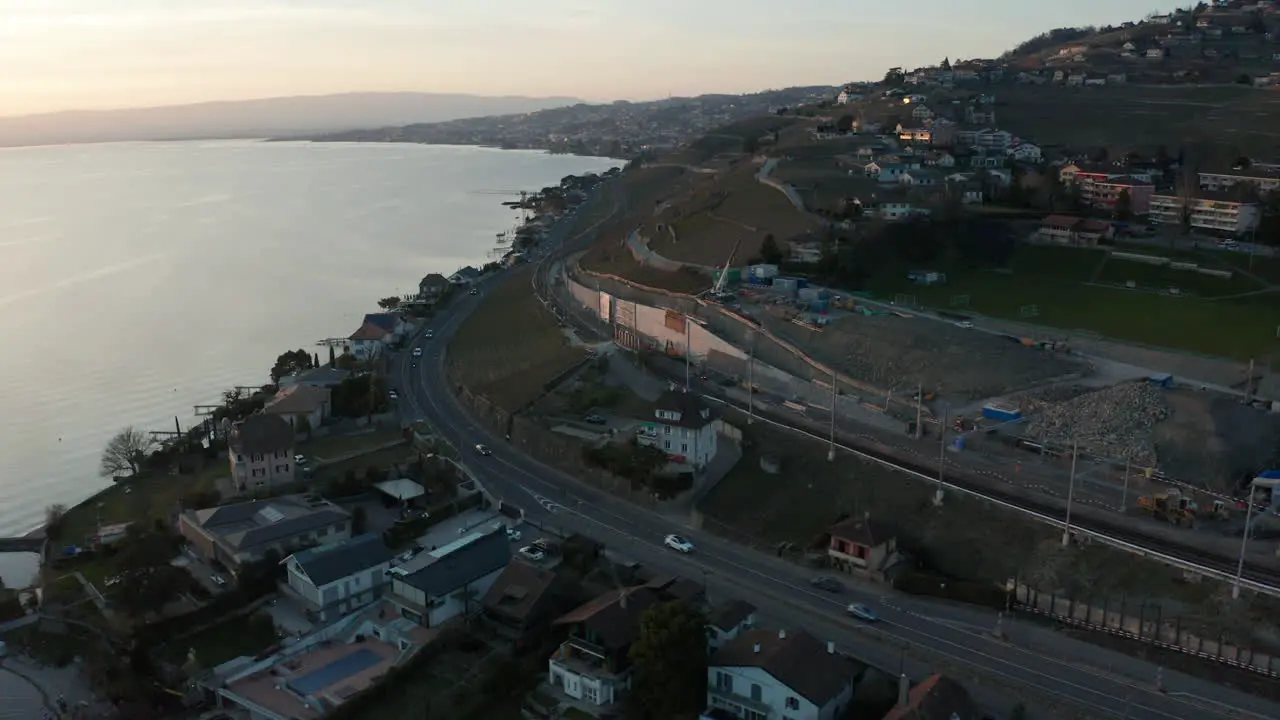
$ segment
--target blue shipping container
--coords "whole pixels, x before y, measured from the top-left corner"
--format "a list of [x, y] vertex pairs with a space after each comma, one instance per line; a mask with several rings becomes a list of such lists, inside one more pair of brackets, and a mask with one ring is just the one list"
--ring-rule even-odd
[[748, 278], [748, 284], [760, 286], [770, 286], [773, 282], [773, 278], [769, 277], [762, 277], [753, 275]]
[[992, 405], [985, 405], [982, 410], [982, 417], [1002, 422], [1011, 422], [1021, 419], [1022, 415], [1019, 409], [1003, 407]]
[[823, 313], [827, 312], [829, 306], [829, 302], [825, 300], [816, 300], [811, 302], [810, 307], [811, 311]]
[[809, 283], [807, 279], [803, 278], [795, 278], [797, 288], [804, 288], [808, 287]]

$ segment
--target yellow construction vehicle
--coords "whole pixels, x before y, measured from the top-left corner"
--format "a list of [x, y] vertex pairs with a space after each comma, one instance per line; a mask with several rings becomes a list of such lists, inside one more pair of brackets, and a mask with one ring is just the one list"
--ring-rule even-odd
[[1180, 526], [1191, 527], [1194, 523], [1198, 507], [1195, 502], [1185, 497], [1177, 490], [1140, 496], [1138, 500], [1139, 508], [1149, 513], [1155, 518]]

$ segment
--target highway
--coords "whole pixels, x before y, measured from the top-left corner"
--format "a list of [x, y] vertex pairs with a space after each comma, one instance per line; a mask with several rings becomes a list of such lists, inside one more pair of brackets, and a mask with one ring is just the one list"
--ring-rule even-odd
[[[891, 671], [899, 665], [916, 680], [937, 667], [961, 679], [987, 708], [1005, 713], [1021, 693], [1032, 712], [1046, 698], [1077, 711], [1053, 713], [1058, 717], [1125, 717], [1147, 720], [1178, 718], [1280, 718], [1280, 707], [1258, 698], [1188, 676], [1160, 671], [1150, 664], [1093, 647], [1019, 621], [1002, 622], [1003, 640], [993, 634], [998, 618], [992, 612], [898, 596], [883, 588], [853, 585], [837, 596], [810, 587], [810, 570], [696, 530], [578, 483], [575, 479], [513, 450], [502, 438], [473, 420], [452, 393], [446, 375], [447, 342], [488, 291], [511, 276], [504, 273], [483, 281], [478, 296], [463, 295], [441, 310], [432, 323], [434, 339], [416, 338], [410, 347], [423, 347], [423, 356], [415, 361], [404, 351], [392, 365], [405, 420], [427, 420], [447, 441], [459, 447], [464, 465], [491, 494], [523, 508], [530, 522], [552, 525], [564, 532], [580, 532], [649, 567], [706, 581], [712, 600], [740, 597], [758, 606], [765, 615], [837, 643], [842, 651]], [[845, 617], [842, 610], [849, 602], [867, 602], [881, 614], [881, 623], [869, 626]], [[662, 547], [662, 536], [675, 531], [695, 542], [696, 552], [682, 556]], [[547, 242], [557, 256], [581, 246], [589, 237], [566, 240], [560, 227]], [[493, 452], [484, 457], [472, 449], [481, 443]]]

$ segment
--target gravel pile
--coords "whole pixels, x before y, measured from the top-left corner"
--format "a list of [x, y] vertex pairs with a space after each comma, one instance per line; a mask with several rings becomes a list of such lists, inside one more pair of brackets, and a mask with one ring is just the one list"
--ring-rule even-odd
[[1054, 378], [1088, 371], [1088, 365], [1060, 354], [1024, 346], [998, 336], [929, 319], [874, 316], [846, 315], [832, 322], [820, 333], [808, 332], [785, 320], [766, 315], [762, 319], [767, 327], [822, 362], [832, 364], [850, 376], [881, 388], [913, 392], [919, 383], [928, 391], [939, 391], [952, 402], [1002, 396]]
[[1128, 458], [1139, 464], [1154, 465], [1156, 460], [1154, 427], [1169, 415], [1170, 411], [1162, 390], [1146, 383], [1129, 383], [1088, 393], [1064, 402], [1043, 404], [1031, 403], [1034, 415], [1028, 425], [1027, 436], [1035, 438], [1046, 438], [1060, 442], [1077, 441], [1091, 452], [1112, 458]]

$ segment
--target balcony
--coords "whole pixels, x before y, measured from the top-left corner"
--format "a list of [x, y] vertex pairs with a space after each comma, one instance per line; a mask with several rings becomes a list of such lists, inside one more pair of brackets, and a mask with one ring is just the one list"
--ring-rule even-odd
[[773, 708], [761, 701], [757, 701], [745, 696], [739, 695], [729, 690], [716, 687], [708, 687], [708, 694], [711, 707], [719, 707], [730, 711], [738, 717], [767, 720], [773, 720], [781, 716], [774, 712]]
[[550, 658], [551, 662], [562, 667], [569, 672], [584, 676], [602, 679], [616, 679], [623, 678], [629, 673], [630, 667], [619, 669], [614, 661], [608, 657], [608, 653], [605, 649], [578, 638], [571, 638], [560, 645]]

